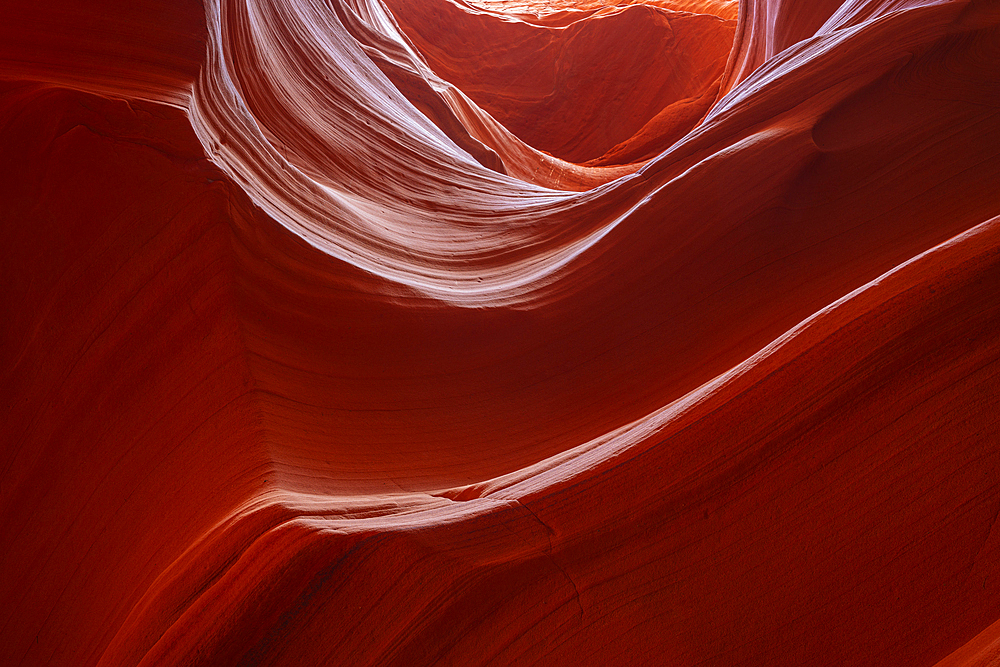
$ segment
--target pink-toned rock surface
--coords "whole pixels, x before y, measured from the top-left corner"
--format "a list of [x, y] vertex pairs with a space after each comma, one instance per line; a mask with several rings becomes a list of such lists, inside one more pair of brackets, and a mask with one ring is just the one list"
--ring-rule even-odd
[[991, 1], [808, 2], [804, 0], [627, 3], [424, 0], [276, 0], [10, 3], [0, 28], [0, 563], [0, 665], [639, 664], [643, 665], [998, 665], [1000, 581], [1000, 5]]

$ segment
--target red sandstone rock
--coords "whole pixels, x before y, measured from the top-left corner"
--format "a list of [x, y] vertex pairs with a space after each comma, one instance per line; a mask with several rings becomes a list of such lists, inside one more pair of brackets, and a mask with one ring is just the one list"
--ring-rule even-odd
[[[679, 138], [706, 113], [713, 99], [705, 94], [723, 73], [735, 23], [712, 15], [676, 12], [639, 4], [590, 14], [558, 27], [506, 20], [496, 14], [471, 11], [450, 0], [417, 3], [391, 0], [386, 4], [432, 69], [459, 88], [516, 135], [532, 146], [573, 162], [596, 160], [640, 130], [665, 108], [680, 101], [701, 99], [696, 114], [686, 114], [676, 127], [663, 130], [672, 139]], [[673, 141], [667, 139], [656, 153], [668, 148]]]
[[[996, 665], [1000, 594], [1000, 195], [1000, 10], [995, 2], [743, 2], [736, 25], [730, 2], [562, 3], [350, 0], [142, 3], [10, 7], [0, 28], [0, 249], [0, 433], [0, 663], [16, 665], [427, 664]], [[505, 82], [522, 74], [516, 95], [503, 96]]]

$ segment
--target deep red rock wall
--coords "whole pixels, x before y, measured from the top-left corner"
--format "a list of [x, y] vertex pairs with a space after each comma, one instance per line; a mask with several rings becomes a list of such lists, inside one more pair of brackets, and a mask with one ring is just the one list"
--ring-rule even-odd
[[0, 665], [630, 664], [983, 666], [1000, 664], [1000, 43], [1000, 5], [992, 1], [804, 2], [617, 2], [298, 0], [11, 5], [0, 28], [0, 561]]

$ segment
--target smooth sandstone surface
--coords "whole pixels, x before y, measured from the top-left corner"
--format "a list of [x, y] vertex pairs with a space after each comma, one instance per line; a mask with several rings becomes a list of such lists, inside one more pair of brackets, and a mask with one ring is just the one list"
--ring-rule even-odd
[[993, 0], [666, 0], [607, 2], [561, 0], [159, 0], [34, 3], [14, 1], [4, 8], [0, 40], [0, 665], [881, 665], [959, 667], [1000, 665], [1000, 4]]

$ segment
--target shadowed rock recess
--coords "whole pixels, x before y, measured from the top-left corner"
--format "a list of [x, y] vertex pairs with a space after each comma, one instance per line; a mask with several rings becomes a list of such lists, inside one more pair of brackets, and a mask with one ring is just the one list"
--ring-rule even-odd
[[18, 666], [359, 665], [1000, 666], [1000, 0], [974, 0], [11, 0], [0, 19], [0, 665]]

